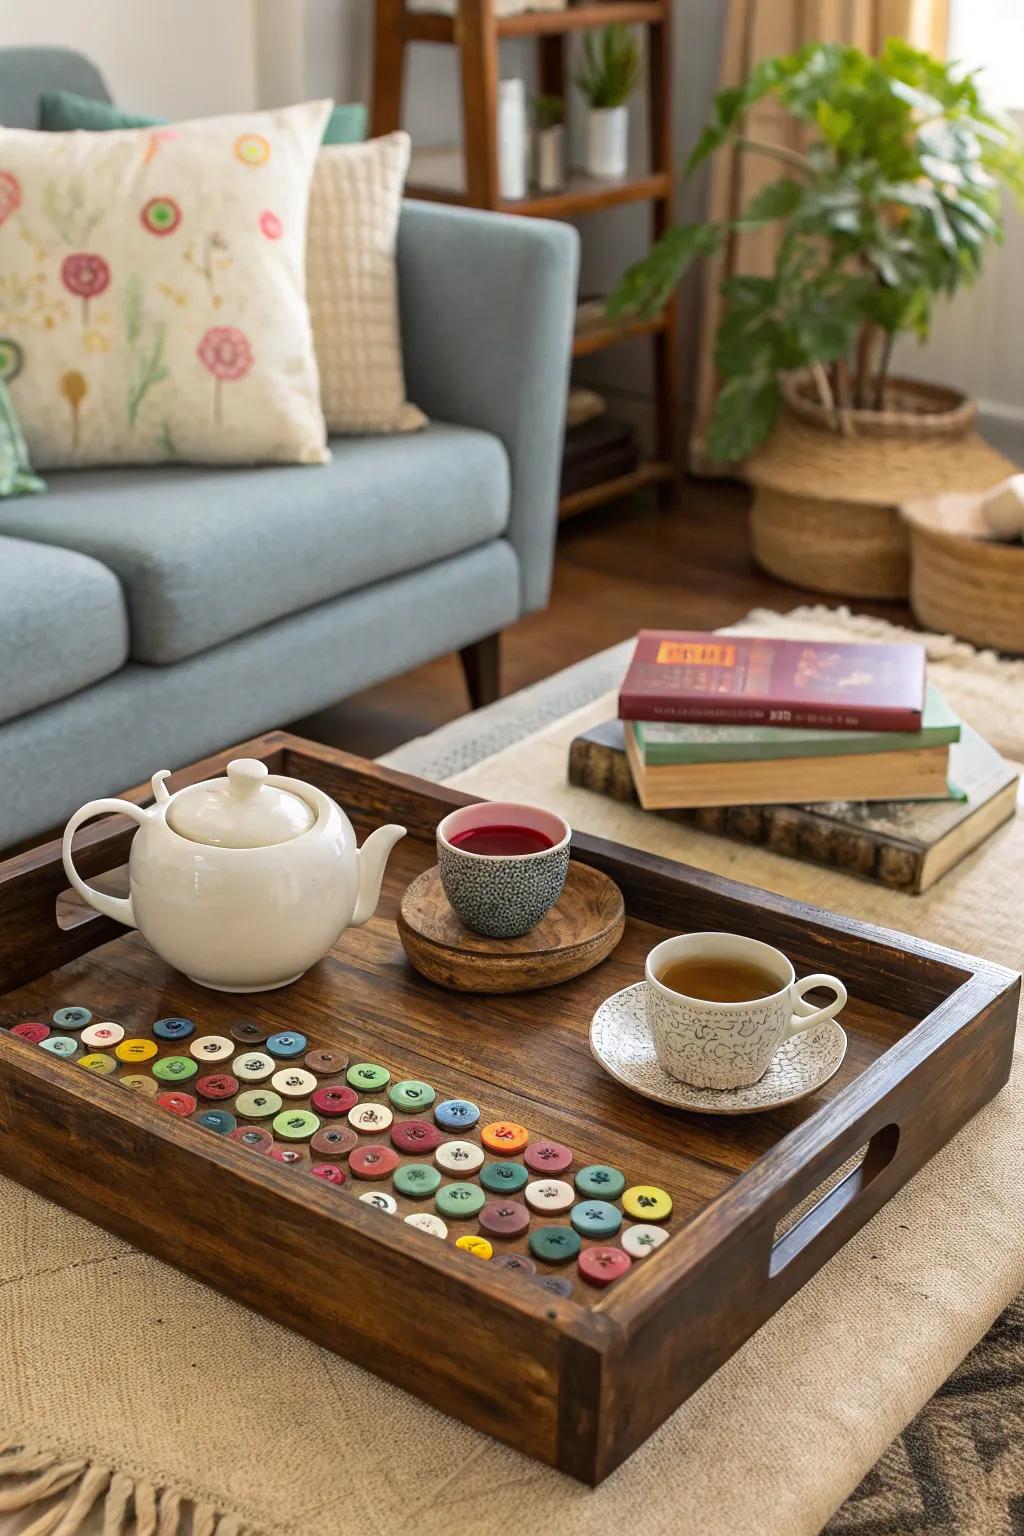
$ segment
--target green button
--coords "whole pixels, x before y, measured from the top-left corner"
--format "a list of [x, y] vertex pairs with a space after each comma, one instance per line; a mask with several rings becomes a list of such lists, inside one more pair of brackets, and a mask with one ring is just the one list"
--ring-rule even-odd
[[390, 1080], [390, 1071], [377, 1063], [362, 1062], [351, 1065], [346, 1074], [348, 1084], [358, 1090], [366, 1092], [375, 1092], [384, 1088]]
[[404, 1080], [393, 1085], [389, 1093], [390, 1102], [399, 1110], [412, 1111], [424, 1109], [432, 1105], [436, 1097], [435, 1090], [424, 1082], [415, 1080]]
[[589, 1165], [579, 1170], [575, 1177], [575, 1188], [584, 1197], [592, 1196], [605, 1201], [615, 1201], [620, 1197], [625, 1187], [625, 1177], [619, 1170], [607, 1165]]
[[153, 1074], [158, 1080], [179, 1083], [183, 1083], [195, 1076], [198, 1071], [198, 1063], [189, 1057], [179, 1056], [170, 1056], [154, 1062], [152, 1069]]
[[435, 1198], [435, 1203], [438, 1210], [442, 1215], [460, 1219], [467, 1219], [477, 1214], [485, 1203], [485, 1193], [475, 1184], [457, 1182], [440, 1189]]
[[441, 1182], [440, 1170], [428, 1164], [411, 1164], [401, 1166], [394, 1174], [394, 1187], [397, 1192], [413, 1198], [421, 1198], [434, 1194]]
[[512, 1162], [495, 1162], [487, 1165], [480, 1171], [479, 1178], [484, 1188], [493, 1193], [511, 1195], [521, 1190], [529, 1180], [530, 1175], [527, 1169], [520, 1164]]
[[558, 1264], [570, 1261], [578, 1255], [581, 1247], [581, 1239], [577, 1232], [566, 1226], [546, 1226], [532, 1230], [529, 1239], [529, 1247], [535, 1257], [545, 1262]]
[[308, 1111], [298, 1110], [285, 1110], [273, 1119], [272, 1126], [274, 1133], [283, 1139], [291, 1141], [308, 1140], [320, 1127], [320, 1120], [316, 1115]]
[[278, 1093], [268, 1090], [258, 1089], [244, 1092], [236, 1097], [235, 1106], [237, 1113], [245, 1119], [254, 1120], [265, 1119], [277, 1114], [282, 1109], [283, 1099]]
[[603, 1200], [588, 1200], [575, 1204], [570, 1213], [570, 1221], [578, 1233], [590, 1238], [606, 1238], [617, 1234], [622, 1224], [622, 1215], [617, 1207]]

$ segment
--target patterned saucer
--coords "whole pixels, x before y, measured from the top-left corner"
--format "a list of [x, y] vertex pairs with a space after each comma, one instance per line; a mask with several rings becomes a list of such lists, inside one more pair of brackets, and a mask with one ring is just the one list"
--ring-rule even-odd
[[828, 1082], [841, 1067], [847, 1048], [847, 1034], [834, 1019], [793, 1037], [778, 1048], [765, 1075], [752, 1086], [729, 1089], [706, 1089], [688, 1085], [670, 1076], [658, 1062], [646, 1017], [644, 994], [647, 982], [639, 982], [605, 999], [593, 1017], [590, 1035], [591, 1051], [598, 1063], [621, 1084], [649, 1098], [678, 1109], [720, 1115], [751, 1114], [783, 1106], [811, 1094]]

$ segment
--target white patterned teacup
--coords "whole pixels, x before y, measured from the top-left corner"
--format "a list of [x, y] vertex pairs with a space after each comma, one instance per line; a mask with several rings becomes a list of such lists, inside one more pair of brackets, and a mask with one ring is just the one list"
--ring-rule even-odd
[[[663, 941], [652, 950], [646, 960], [646, 1013], [658, 1061], [668, 1074], [695, 1087], [729, 1089], [752, 1085], [765, 1074], [778, 1047], [787, 1039], [835, 1017], [847, 1002], [847, 989], [836, 977], [816, 973], [797, 982], [792, 964], [782, 952], [758, 940], [725, 933], [697, 932]], [[689, 996], [666, 986], [658, 979], [670, 965], [697, 960], [756, 967], [777, 982], [777, 990], [763, 997], [741, 1002], [716, 1002]], [[835, 999], [823, 1008], [804, 1001], [804, 994], [822, 986], [835, 992]]]

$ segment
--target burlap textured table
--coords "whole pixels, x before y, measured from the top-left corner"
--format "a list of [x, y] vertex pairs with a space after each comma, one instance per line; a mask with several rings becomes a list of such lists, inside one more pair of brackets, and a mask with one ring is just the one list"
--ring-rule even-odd
[[[1024, 1283], [1024, 1117], [1018, 1065], [1009, 1087], [605, 1484], [592, 1491], [521, 1457], [13, 1185], [0, 1182], [0, 1423], [9, 1442], [32, 1448], [0, 1484], [3, 1497], [33, 1478], [64, 1488], [65, 1512], [37, 1524], [43, 1503], [26, 1512], [35, 1536], [69, 1536], [106, 1497], [106, 1532], [178, 1533], [181, 1498], [198, 1500], [193, 1529], [203, 1536], [237, 1536], [243, 1529], [316, 1536], [360, 1530], [494, 1536], [518, 1528], [548, 1536], [590, 1536], [595, 1527], [640, 1529], [655, 1536], [812, 1536]], [[566, 786], [565, 752], [572, 733], [608, 712], [599, 702], [480, 763], [455, 781], [476, 794], [528, 797], [563, 811], [575, 825], [1017, 966], [1024, 950], [1020, 873], [1024, 866], [1024, 819], [1011, 824], [924, 897], [911, 898], [660, 822]], [[977, 658], [966, 647], [934, 641], [933, 675], [964, 715], [1010, 754], [1024, 759], [1024, 665]], [[785, 632], [804, 634], [815, 621], [789, 618]], [[780, 632], [778, 616], [760, 616], [760, 627]], [[848, 621], [831, 619], [831, 632], [850, 633]]]

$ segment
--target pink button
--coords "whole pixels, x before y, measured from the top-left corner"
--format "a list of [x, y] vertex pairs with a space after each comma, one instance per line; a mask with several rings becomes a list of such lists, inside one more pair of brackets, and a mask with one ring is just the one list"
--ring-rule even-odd
[[32, 1043], [39, 1043], [46, 1039], [51, 1033], [50, 1028], [45, 1023], [30, 1021], [25, 1021], [14, 1026], [11, 1030], [11, 1034]]
[[572, 1163], [573, 1155], [570, 1149], [559, 1143], [551, 1141], [537, 1141], [529, 1144], [523, 1153], [523, 1160], [527, 1167], [536, 1173], [555, 1175], [564, 1172]]
[[598, 1287], [608, 1286], [627, 1272], [632, 1267], [632, 1261], [626, 1253], [619, 1248], [603, 1247], [592, 1247], [581, 1252], [578, 1262], [580, 1275], [591, 1284]]

